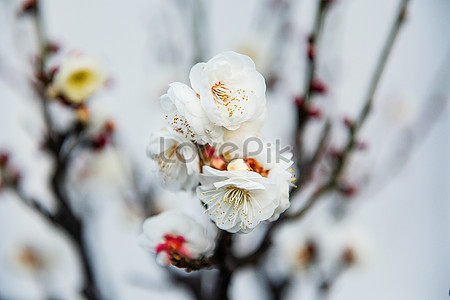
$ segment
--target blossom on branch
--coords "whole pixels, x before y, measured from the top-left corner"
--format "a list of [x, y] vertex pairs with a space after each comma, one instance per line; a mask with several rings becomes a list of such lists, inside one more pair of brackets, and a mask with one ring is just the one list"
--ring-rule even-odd
[[229, 162], [226, 170], [219, 170], [205, 165], [200, 180], [202, 185], [197, 190], [198, 196], [207, 208], [206, 212], [219, 228], [233, 233], [238, 232], [247, 233], [251, 231], [262, 221], [274, 221], [278, 219], [280, 214], [290, 206], [289, 197], [289, 187], [292, 180], [292, 176], [290, 167], [292, 154], [277, 154], [271, 146], [266, 144], [261, 153], [255, 158], [247, 157], [235, 159]]
[[167, 211], [155, 216], [148, 218], [144, 223], [143, 228], [143, 232], [139, 238], [139, 242], [142, 247], [156, 253], [158, 263], [165, 265], [181, 260], [198, 259], [210, 250], [212, 243], [208, 237], [203, 227], [191, 218], [178, 212]]
[[158, 172], [162, 185], [171, 190], [189, 190], [198, 185], [199, 163], [199, 159], [195, 144], [181, 134], [168, 129], [164, 129], [152, 134], [147, 150], [147, 155], [158, 164]]
[[223, 141], [223, 128], [212, 123], [201, 105], [198, 94], [186, 85], [178, 82], [174, 82], [168, 86], [170, 86], [167, 93], [161, 96], [161, 105], [167, 114], [166, 119], [171, 127], [184, 134], [185, 137], [189, 139], [194, 140], [202, 144], [207, 143], [215, 143]]
[[217, 55], [206, 63], [198, 63], [191, 69], [190, 76], [191, 85], [200, 97], [200, 101], [209, 118], [213, 123], [224, 127], [229, 130], [236, 130], [240, 128], [243, 123], [251, 121], [257, 120], [264, 111], [266, 100], [265, 96], [266, 86], [263, 76], [256, 70], [254, 62], [248, 56], [229, 51]]
[[94, 58], [86, 56], [72, 56], [65, 60], [56, 73], [53, 82], [53, 86], [59, 94], [60, 93], [69, 102], [77, 104], [83, 103], [90, 96], [105, 84], [106, 79], [102, 68], [99, 62]]

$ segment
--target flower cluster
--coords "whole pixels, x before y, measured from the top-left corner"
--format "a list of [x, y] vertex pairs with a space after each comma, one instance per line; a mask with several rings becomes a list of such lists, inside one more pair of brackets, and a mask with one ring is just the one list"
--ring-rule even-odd
[[[196, 194], [205, 206], [205, 212], [218, 228], [233, 233], [248, 233], [263, 221], [275, 221], [289, 206], [289, 188], [293, 181], [292, 156], [290, 152], [283, 153], [275, 145], [258, 138], [266, 114], [265, 83], [261, 74], [256, 71], [253, 61], [247, 56], [232, 52], [225, 52], [214, 57], [206, 63], [199, 63], [192, 68], [190, 74], [191, 87], [178, 82], [170, 84], [167, 93], [161, 97], [161, 104], [165, 112], [169, 127], [152, 134], [147, 150], [148, 155], [156, 164], [162, 185], [171, 190], [196, 190]], [[173, 239], [168, 230], [166, 243], [177, 245], [181, 243], [180, 239]], [[156, 253], [162, 247], [156, 247]]]

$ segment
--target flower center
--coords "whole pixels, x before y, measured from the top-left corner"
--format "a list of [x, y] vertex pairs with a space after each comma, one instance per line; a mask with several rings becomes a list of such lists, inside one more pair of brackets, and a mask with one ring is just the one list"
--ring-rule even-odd
[[256, 159], [252, 158], [248, 158], [244, 160], [248, 165], [250, 167], [251, 171], [253, 171], [260, 174], [260, 175], [264, 177], [268, 177], [270, 170], [264, 168]]
[[19, 261], [25, 266], [32, 270], [36, 271], [43, 268], [44, 266], [44, 262], [40, 254], [37, 250], [30, 246], [25, 246], [20, 252], [18, 256]]
[[89, 71], [85, 70], [79, 70], [71, 75], [69, 79], [69, 82], [74, 85], [79, 86], [80, 86], [86, 83], [89, 79], [91, 75], [91, 74]]
[[215, 103], [219, 105], [227, 106], [229, 105], [231, 100], [231, 92], [225, 85], [225, 84], [219, 81], [211, 87], [211, 91], [213, 95]]
[[178, 163], [179, 163], [184, 161], [184, 157], [177, 151], [178, 149], [178, 145], [174, 145], [169, 148], [163, 152], [158, 155], [156, 155], [156, 160], [161, 170], [162, 170], [168, 174], [171, 174], [171, 172], [175, 172], [172, 168], [178, 167]]
[[188, 258], [191, 256], [189, 252], [185, 247], [186, 239], [182, 236], [170, 234], [166, 234], [163, 238], [163, 242], [158, 244], [155, 249], [156, 255], [162, 252], [166, 253], [169, 259], [179, 259], [183, 256]]
[[[231, 118], [236, 113], [244, 114], [244, 108], [243, 103], [249, 100], [249, 97], [246, 90], [240, 89], [233, 91], [227, 86], [223, 82], [219, 81], [211, 87], [211, 91], [213, 95], [213, 98], [218, 107], [218, 108], [223, 107], [227, 108], [228, 117]], [[250, 93], [254, 93], [251, 90]]]
[[239, 188], [233, 187], [229, 187], [226, 191], [224, 195], [224, 200], [228, 200], [229, 203], [234, 205], [235, 208], [239, 207], [242, 205], [246, 206], [248, 200], [249, 201], [251, 197], [251, 196], [249, 192], [247, 190]]

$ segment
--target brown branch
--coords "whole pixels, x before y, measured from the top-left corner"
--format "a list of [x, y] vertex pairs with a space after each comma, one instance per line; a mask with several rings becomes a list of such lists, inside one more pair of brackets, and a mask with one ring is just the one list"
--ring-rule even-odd
[[233, 258], [231, 249], [232, 245], [232, 234], [220, 230], [218, 240], [213, 258], [218, 264], [219, 273], [215, 284], [214, 295], [211, 299], [213, 298], [219, 300], [229, 300], [229, 286], [234, 269], [236, 268], [233, 262]]
[[[306, 160], [301, 160], [303, 155], [303, 150], [302, 139], [306, 124], [309, 117], [309, 107], [313, 93], [313, 83], [316, 71], [316, 51], [322, 30], [326, 14], [330, 5], [330, 1], [326, 0], [319, 0], [318, 7], [315, 15], [313, 29], [308, 41], [308, 60], [306, 74], [306, 78], [304, 84], [304, 94], [301, 103], [297, 103], [297, 124], [294, 136], [294, 150], [296, 153], [296, 157], [302, 162]], [[299, 170], [303, 169], [303, 164], [299, 162]]]
[[55, 168], [51, 178], [51, 187], [57, 201], [57, 207], [56, 212], [52, 214], [44, 212], [36, 201], [28, 202], [32, 207], [52, 223], [63, 229], [73, 241], [80, 256], [80, 260], [85, 282], [82, 293], [87, 299], [101, 299], [99, 291], [94, 278], [92, 267], [90, 263], [87, 246], [85, 240], [82, 220], [74, 214], [70, 206], [70, 201], [65, 187], [71, 154], [76, 147], [69, 147], [68, 151], [64, 152], [64, 148], [71, 139], [77, 139], [84, 128], [79, 124], [75, 124], [69, 131], [62, 133], [54, 132], [52, 121], [48, 107], [48, 101], [46, 95], [46, 89], [50, 81], [45, 70], [48, 57], [48, 42], [44, 34], [42, 13], [39, 0], [37, 1], [32, 14], [35, 26], [39, 49], [39, 54], [36, 67], [36, 75], [40, 82], [35, 87], [42, 106], [42, 111], [46, 128], [46, 141], [44, 146], [53, 157], [55, 162]]
[[[296, 164], [299, 171], [299, 176], [297, 177], [296, 186], [302, 187], [307, 181], [311, 179], [316, 166], [319, 162], [326, 148], [328, 140], [330, 135], [331, 128], [331, 124], [328, 120], [322, 129], [322, 130], [317, 147], [313, 154], [307, 161], [302, 161], [299, 157]], [[293, 198], [294, 196], [300, 189], [296, 188], [291, 191], [290, 197]]]
[[[372, 79], [366, 99], [357, 121], [354, 126], [350, 127], [350, 135], [343, 154], [337, 163], [328, 181], [324, 184], [318, 187], [305, 203], [301, 209], [292, 215], [283, 214], [278, 221], [270, 224], [266, 232], [264, 237], [257, 250], [246, 256], [237, 260], [239, 264], [257, 264], [266, 253], [271, 244], [272, 237], [276, 228], [285, 221], [298, 219], [302, 217], [317, 203], [319, 199], [327, 193], [333, 190], [339, 182], [340, 176], [350, 155], [356, 144], [356, 135], [366, 120], [369, 113], [378, 84], [394, 42], [396, 38], [401, 25], [404, 21], [408, 0], [402, 0], [402, 2], [394, 24], [389, 35], [385, 46], [382, 52]], [[317, 148], [316, 153], [320, 150]], [[298, 122], [302, 122], [299, 118]], [[321, 143], [319, 143], [319, 149]]]
[[374, 98], [380, 79], [385, 67], [388, 58], [399, 31], [400, 28], [404, 21], [407, 7], [409, 0], [402, 0], [399, 11], [393, 26], [388, 36], [387, 40], [380, 57], [375, 71], [373, 75], [365, 101], [364, 105], [355, 123], [351, 126], [349, 126], [349, 136], [348, 141], [344, 149], [343, 153], [340, 157], [327, 183], [319, 187], [307, 201], [303, 208], [289, 218], [290, 219], [295, 219], [299, 218], [312, 208], [317, 201], [325, 194], [335, 188], [339, 182], [341, 176], [357, 142], [357, 135], [365, 122], [371, 110]]

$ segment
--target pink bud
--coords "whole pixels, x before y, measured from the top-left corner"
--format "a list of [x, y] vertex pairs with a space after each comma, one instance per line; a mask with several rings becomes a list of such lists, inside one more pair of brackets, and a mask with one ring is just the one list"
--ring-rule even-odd
[[307, 55], [310, 61], [314, 60], [316, 55], [316, 47], [311, 43], [309, 43], [307, 47]]
[[320, 94], [325, 94], [327, 92], [327, 88], [325, 84], [320, 80], [316, 78], [315, 78], [312, 83], [311, 86], [312, 91], [313, 91]]
[[21, 12], [22, 14], [34, 12], [36, 10], [37, 4], [37, 0], [27, 0], [23, 2], [21, 8]]
[[294, 102], [297, 107], [303, 107], [305, 103], [305, 97], [301, 95], [299, 95], [294, 98]]
[[227, 169], [227, 165], [224, 159], [221, 157], [216, 156], [216, 157], [213, 158], [211, 162], [211, 167], [212, 167], [219, 170], [225, 170]]
[[205, 154], [207, 158], [213, 158], [215, 154], [216, 149], [212, 146], [211, 146], [208, 144], [207, 143], [205, 150]]
[[308, 110], [308, 115], [313, 118], [318, 119], [320, 119], [322, 116], [322, 111], [317, 107], [310, 107]]

